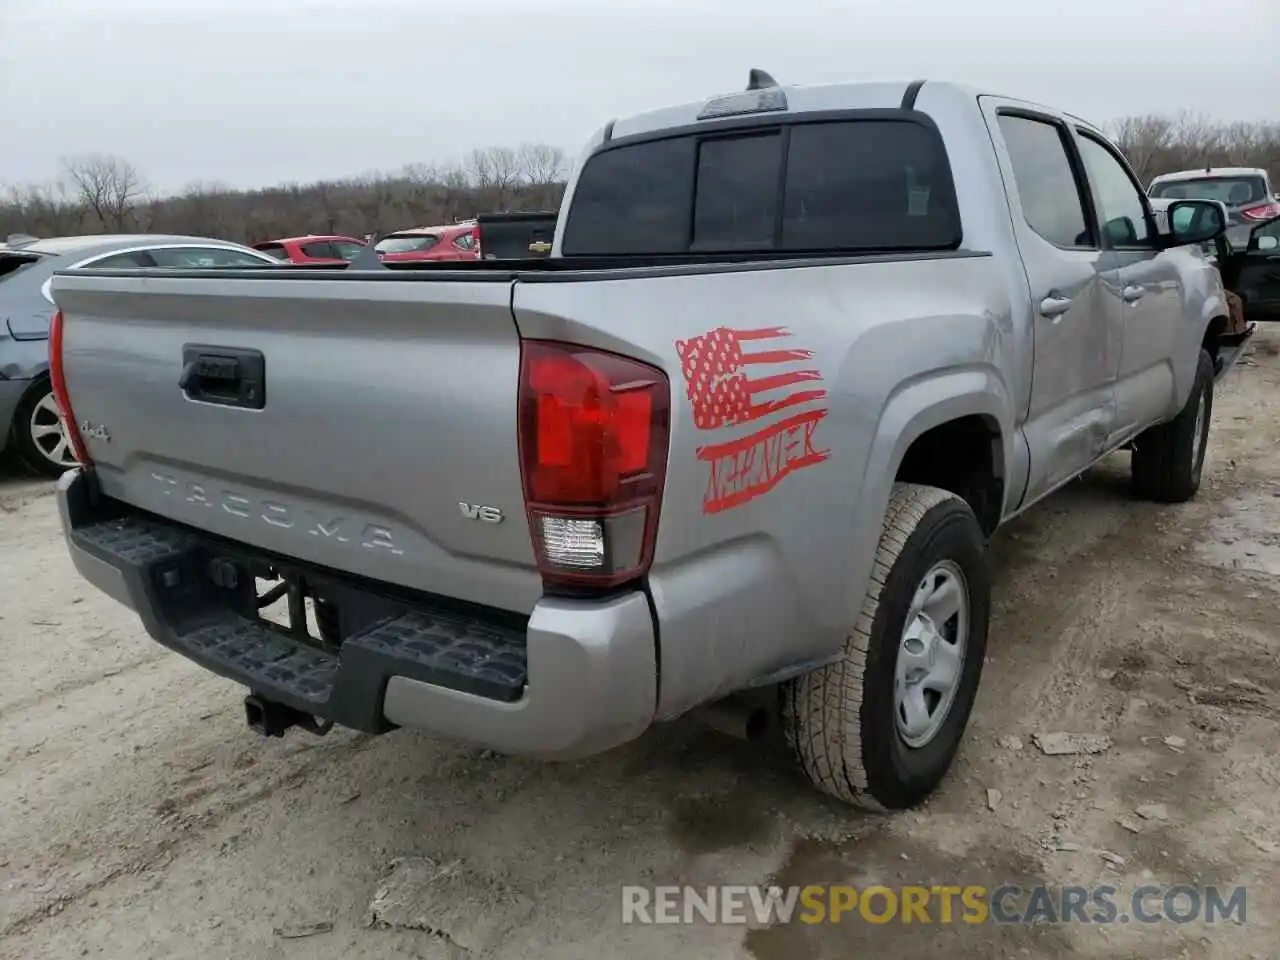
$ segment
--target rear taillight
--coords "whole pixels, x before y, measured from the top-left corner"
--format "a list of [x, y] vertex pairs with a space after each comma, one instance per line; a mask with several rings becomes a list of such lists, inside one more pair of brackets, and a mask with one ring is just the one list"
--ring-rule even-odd
[[68, 441], [77, 460], [84, 466], [90, 466], [92, 462], [78, 428], [70, 403], [63, 365], [63, 341], [64, 319], [61, 310], [55, 312], [50, 325], [49, 336], [49, 356], [51, 387]]
[[1280, 217], [1280, 203], [1272, 202], [1246, 209], [1241, 211], [1241, 215], [1248, 219], [1256, 221], [1264, 221]]
[[666, 469], [670, 403], [669, 384], [662, 370], [618, 355], [581, 346], [545, 341], [526, 341], [522, 344], [519, 403], [519, 438], [525, 499], [537, 562], [545, 584], [608, 587], [645, 575], [652, 559]]

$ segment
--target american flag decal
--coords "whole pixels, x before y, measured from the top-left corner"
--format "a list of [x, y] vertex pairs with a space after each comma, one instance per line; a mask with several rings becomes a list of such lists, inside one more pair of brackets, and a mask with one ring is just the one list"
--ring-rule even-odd
[[736, 507], [769, 491], [791, 472], [825, 461], [830, 452], [813, 446], [816, 428], [827, 412], [821, 373], [811, 365], [812, 350], [784, 348], [790, 333], [782, 327], [741, 330], [720, 327], [699, 336], [676, 342], [696, 429], [715, 430], [768, 421], [747, 435], [697, 448], [696, 457], [710, 466], [703, 499], [704, 513], [713, 513]]

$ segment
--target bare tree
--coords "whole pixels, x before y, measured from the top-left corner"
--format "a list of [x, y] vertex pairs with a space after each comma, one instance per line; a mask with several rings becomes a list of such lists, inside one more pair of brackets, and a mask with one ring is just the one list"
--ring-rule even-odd
[[499, 210], [506, 209], [514, 188], [520, 183], [521, 165], [517, 152], [511, 148], [495, 146], [484, 149], [473, 150], [469, 156], [467, 167], [474, 187], [478, 190], [483, 200]]
[[518, 149], [518, 160], [521, 174], [525, 182], [532, 186], [541, 187], [563, 180], [565, 175], [566, 162], [565, 153], [561, 148], [542, 143], [525, 143]]
[[82, 203], [93, 212], [104, 229], [125, 230], [132, 209], [143, 194], [144, 187], [141, 175], [129, 162], [114, 156], [102, 154], [89, 154], [64, 160], [64, 168], [67, 176], [78, 193]]
[[215, 182], [193, 182], [187, 186], [183, 194], [177, 201], [183, 208], [184, 228], [195, 234], [219, 237], [230, 231], [231, 226], [228, 222], [229, 205], [224, 199], [232, 192], [226, 185]]
[[1152, 115], [1126, 118], [1112, 125], [1112, 135], [1144, 183], [1159, 174], [1182, 169], [1194, 169], [1212, 166], [1250, 166], [1270, 169], [1273, 179], [1280, 176], [1280, 123], [1218, 123], [1204, 116], [1182, 113], [1168, 116]]
[[0, 210], [7, 210], [6, 228], [0, 231], [0, 236], [6, 236], [11, 233], [22, 233], [38, 236], [64, 235], [81, 229], [83, 210], [69, 195], [66, 181], [57, 181], [50, 184], [38, 184], [10, 187], [4, 199], [0, 201]]

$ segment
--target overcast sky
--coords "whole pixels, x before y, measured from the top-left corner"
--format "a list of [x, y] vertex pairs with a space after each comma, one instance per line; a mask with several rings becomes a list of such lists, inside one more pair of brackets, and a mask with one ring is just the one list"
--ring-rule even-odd
[[460, 157], [472, 147], [542, 140], [575, 154], [589, 132], [612, 117], [743, 87], [749, 66], [763, 66], [782, 82], [813, 83], [845, 79], [954, 79], [1053, 104], [1099, 123], [1131, 113], [1193, 111], [1228, 119], [1280, 121], [1280, 0], [1214, 0], [1210, 3], [1140, 0], [735, 0], [234, 0], [0, 0], [0, 184], [53, 180], [65, 155], [97, 151], [127, 157], [160, 191], [174, 191], [193, 181], [218, 181], [241, 186], [303, 181]]

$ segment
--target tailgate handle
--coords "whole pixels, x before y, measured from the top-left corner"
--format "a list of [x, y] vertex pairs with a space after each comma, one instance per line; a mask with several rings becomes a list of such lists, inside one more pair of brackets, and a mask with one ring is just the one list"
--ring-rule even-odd
[[265, 405], [265, 359], [261, 351], [199, 344], [188, 344], [183, 347], [183, 369], [178, 384], [185, 396], [194, 401], [251, 409], [263, 409]]

